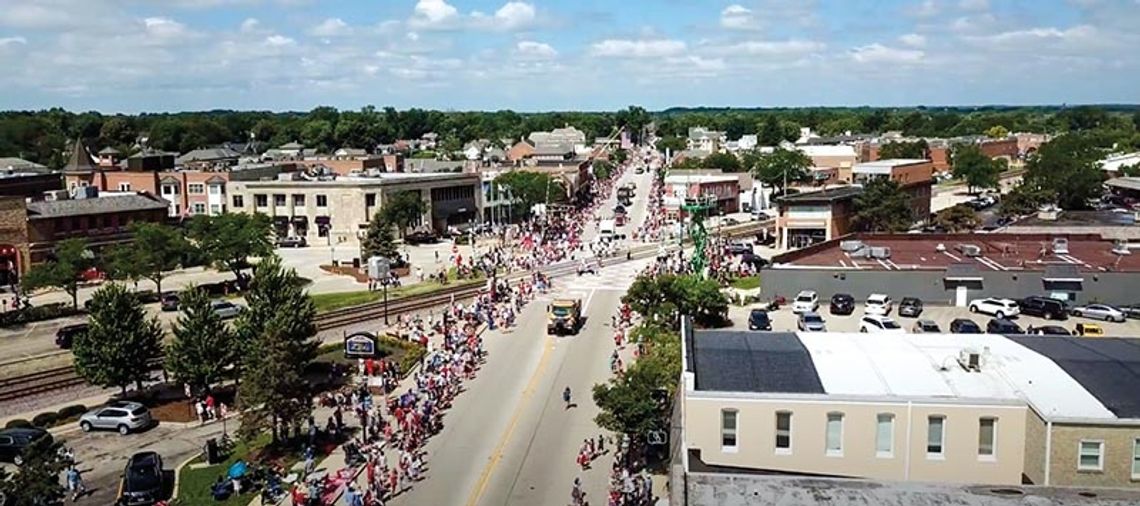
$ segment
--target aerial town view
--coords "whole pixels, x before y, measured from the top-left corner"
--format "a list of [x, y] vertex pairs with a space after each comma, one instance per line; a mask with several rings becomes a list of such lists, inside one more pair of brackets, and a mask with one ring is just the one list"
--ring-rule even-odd
[[944, 506], [1140, 506], [1140, 75], [1139, 0], [0, 0], [0, 310], [0, 506]]

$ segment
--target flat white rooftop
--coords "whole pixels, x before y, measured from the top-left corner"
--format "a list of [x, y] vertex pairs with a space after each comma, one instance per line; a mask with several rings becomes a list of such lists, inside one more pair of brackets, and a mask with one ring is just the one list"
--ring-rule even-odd
[[853, 173], [874, 174], [889, 174], [893, 168], [903, 166], [929, 162], [925, 159], [884, 159], [880, 160], [855, 164], [852, 168]]

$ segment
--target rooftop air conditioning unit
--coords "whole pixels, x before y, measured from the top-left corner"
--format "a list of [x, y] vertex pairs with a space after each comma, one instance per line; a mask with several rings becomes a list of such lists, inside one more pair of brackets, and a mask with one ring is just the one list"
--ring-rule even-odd
[[971, 244], [960, 244], [955, 247], [960, 253], [968, 257], [977, 257], [981, 256], [981, 249], [979, 246]]
[[864, 248], [864, 244], [859, 240], [848, 240], [840, 242], [840, 249], [845, 252], [851, 253], [855, 252]]
[[978, 351], [971, 349], [964, 349], [960, 351], [957, 361], [964, 370], [971, 371], [980, 372], [981, 368], [981, 355]]
[[1065, 255], [1069, 254], [1069, 244], [1067, 238], [1054, 238], [1052, 242], [1052, 249], [1054, 254], [1061, 255]]
[[880, 259], [890, 259], [890, 248], [886, 247], [870, 247], [869, 250], [871, 258]]
[[67, 200], [69, 197], [69, 192], [66, 190], [53, 190], [49, 191], [44, 191], [44, 201], [52, 201]]

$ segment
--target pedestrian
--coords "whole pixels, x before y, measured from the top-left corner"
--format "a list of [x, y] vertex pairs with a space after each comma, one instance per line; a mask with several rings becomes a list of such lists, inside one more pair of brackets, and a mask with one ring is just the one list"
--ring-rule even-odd
[[355, 483], [349, 482], [346, 490], [344, 494], [345, 504], [347, 506], [363, 506], [363, 499], [360, 493], [356, 490]]
[[80, 496], [86, 494], [87, 490], [79, 471], [73, 463], [68, 469], [66, 474], [67, 488], [71, 494], [72, 502], [76, 502]]
[[204, 402], [198, 399], [195, 403], [195, 408], [199, 419], [201, 424], [204, 424], [207, 419], [207, 416]]
[[304, 452], [304, 473], [306, 477], [312, 473], [315, 469], [315, 454], [313, 446], [309, 445], [311, 446], [307, 446]]

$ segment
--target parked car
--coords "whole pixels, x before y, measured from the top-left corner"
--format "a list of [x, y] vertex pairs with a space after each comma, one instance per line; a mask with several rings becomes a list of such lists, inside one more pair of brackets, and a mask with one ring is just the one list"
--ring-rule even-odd
[[767, 266], [770, 262], [762, 257], [749, 252], [747, 252], [741, 255], [741, 263], [751, 265], [755, 269], [759, 270]]
[[50, 442], [52, 438], [51, 434], [41, 428], [26, 427], [28, 428], [19, 427], [0, 430], [0, 461], [13, 463], [17, 465], [22, 465], [23, 461], [22, 454], [25, 449], [33, 443], [46, 436]]
[[907, 332], [894, 320], [884, 315], [870, 314], [865, 314], [860, 321], [859, 331], [863, 333], [893, 333], [902, 334]]
[[153, 422], [150, 412], [145, 406], [137, 402], [123, 401], [110, 402], [105, 406], [91, 410], [80, 417], [79, 426], [85, 433], [94, 430], [116, 430], [122, 435], [126, 435], [132, 432], [150, 427]]
[[163, 463], [160, 455], [153, 451], [137, 452], [129, 458], [124, 471], [120, 488], [120, 495], [118, 504], [125, 506], [138, 506], [155, 504], [161, 497], [163, 486]]
[[165, 292], [160, 297], [160, 306], [162, 311], [178, 311], [180, 303], [180, 298], [178, 294], [173, 292]]
[[819, 306], [819, 299], [818, 294], [814, 291], [806, 290], [798, 293], [793, 302], [793, 313], [799, 313], [814, 312], [818, 310]]
[[981, 334], [983, 332], [979, 325], [970, 319], [962, 318], [957, 318], [952, 321], [949, 327], [950, 333], [959, 334]]
[[730, 254], [734, 255], [753, 254], [753, 249], [751, 244], [742, 242], [733, 242], [728, 245], [727, 249]]
[[1078, 306], [1072, 309], [1073, 316], [1117, 322], [1124, 322], [1126, 319], [1125, 313], [1111, 306], [1103, 304], [1091, 304], [1083, 306]]
[[892, 309], [893, 302], [889, 296], [882, 294], [871, 294], [866, 301], [864, 311], [866, 314], [877, 315], [889, 315]]
[[971, 301], [968, 305], [970, 312], [987, 314], [1000, 319], [1018, 315], [1020, 311], [1016, 302], [1010, 299], [1000, 298], [985, 298]]
[[404, 241], [408, 245], [430, 244], [438, 242], [439, 238], [433, 233], [425, 231], [416, 231], [405, 236]]
[[89, 327], [89, 323], [81, 323], [62, 327], [57, 330], [55, 340], [55, 344], [62, 349], [70, 349], [76, 336], [86, 333]]
[[644, 167], [639, 166], [635, 168], [635, 174], [637, 174], [639, 175], [644, 173], [645, 171]]
[[923, 304], [920, 299], [912, 297], [905, 297], [899, 302], [898, 315], [901, 317], [918, 317], [923, 312]]
[[277, 246], [283, 248], [298, 248], [307, 246], [307, 241], [304, 237], [296, 236], [289, 236], [278, 239]]
[[1047, 319], [1066, 320], [1069, 312], [1066, 302], [1046, 297], [1036, 296], [1031, 296], [1020, 300], [1018, 304], [1021, 313], [1023, 314], [1041, 317]]
[[802, 331], [815, 332], [826, 332], [826, 325], [824, 319], [818, 314], [813, 311], [800, 314], [797, 324], [797, 328]]
[[[917, 333], [941, 333], [941, 330], [937, 323], [932, 320], [926, 319], [921, 319], [916, 321], [916, 322], [912, 328], [912, 332]], [[900, 307], [900, 314], [901, 312], [901, 305]]]
[[1091, 323], [1078, 323], [1075, 330], [1076, 330], [1075, 334], [1082, 337], [1103, 337], [1105, 333], [1104, 329], [1099, 324]]
[[834, 315], [849, 315], [853, 313], [855, 304], [853, 296], [843, 293], [842, 293], [832, 295], [830, 302], [830, 313]]
[[1068, 330], [1063, 327], [1055, 325], [1046, 325], [1038, 327], [1031, 326], [1026, 329], [1026, 333], [1032, 335], [1057, 336], [1068, 336], [1072, 335]]
[[987, 324], [986, 333], [995, 334], [1025, 334], [1024, 330], [1015, 323], [1005, 318], [998, 317], [996, 318], [992, 318]]
[[214, 312], [216, 314], [223, 319], [228, 319], [233, 318], [239, 315], [241, 311], [241, 307], [229, 301], [223, 300], [215, 300], [211, 302], [211, 308]]
[[722, 219], [721, 224], [724, 226], [732, 226], [739, 225], [740, 221], [732, 217], [726, 217]]
[[1140, 303], [1119, 306], [1115, 306], [1124, 313], [1127, 318], [1140, 319]]
[[767, 311], [762, 309], [752, 309], [749, 315], [748, 322], [749, 330], [755, 330], [770, 331], [772, 330], [770, 318]]

